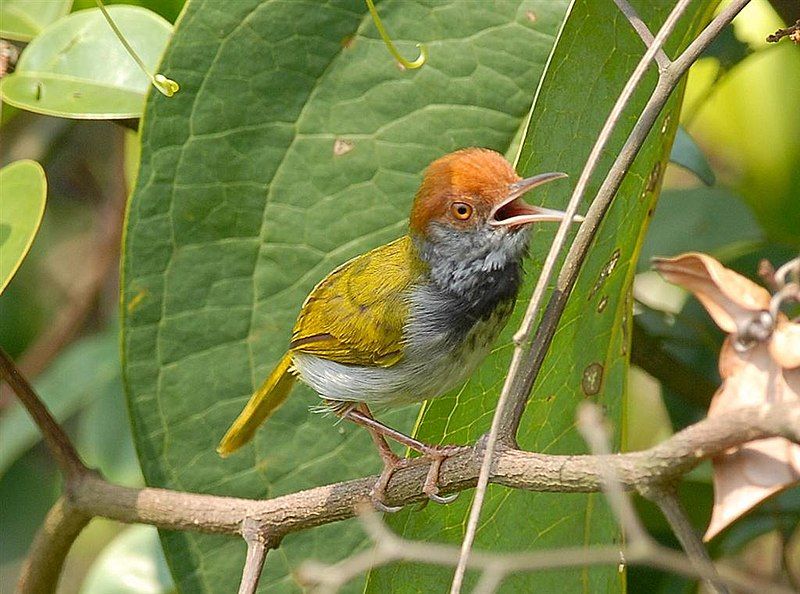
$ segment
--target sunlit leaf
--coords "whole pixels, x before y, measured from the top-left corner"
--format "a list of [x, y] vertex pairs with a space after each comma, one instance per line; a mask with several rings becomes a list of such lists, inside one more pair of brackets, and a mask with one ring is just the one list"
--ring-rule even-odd
[[[215, 0], [190, 2], [166, 54], [162, 68], [180, 78], [182, 91], [167, 102], [151, 93], [142, 128], [142, 163], [128, 219], [124, 261], [124, 367], [138, 452], [147, 482], [182, 489], [258, 498], [270, 497], [377, 471], [381, 465], [364, 430], [307, 411], [320, 400], [301, 385], [257, 434], [253, 444], [223, 461], [214, 447], [249, 395], [285, 351], [296, 314], [312, 286], [342, 261], [403, 234], [410, 205], [424, 167], [437, 156], [463, 146], [478, 145], [506, 151], [525, 117], [567, 2], [511, 0], [489, 3], [456, 0], [423, 2], [385, 1], [377, 5], [402, 54], [414, 54], [412, 39], [426, 44], [430, 53], [425, 68], [398, 71], [375, 29], [363, 0], [349, 0], [332, 3], [237, 1], [221, 5]], [[235, 589], [245, 556], [242, 540], [185, 533], [164, 533], [165, 552], [180, 588], [187, 592], [220, 592]], [[270, 592], [297, 592], [291, 572], [303, 559], [338, 560], [365, 543], [357, 522], [345, 522], [287, 536], [265, 567], [261, 588]], [[410, 429], [416, 409], [390, 412], [381, 418], [401, 429]]]
[[[150, 81], [126, 51], [98, 9], [90, 9], [71, 14], [50, 26], [32, 41], [22, 53], [14, 73], [0, 80], [0, 96], [11, 105], [41, 114], [83, 119], [112, 119], [140, 117]], [[108, 12], [151, 72], [155, 69], [171, 33], [172, 25], [155, 13], [135, 6], [111, 6]]]
[[10, 164], [0, 169], [0, 292], [1, 294], [14, 275], [28, 252], [38, 230], [44, 212], [47, 189], [47, 184], [44, 170], [36, 161], [22, 160]]
[[0, 5], [0, 37], [20, 41], [29, 41], [35, 37], [47, 26], [67, 14], [72, 6], [72, 0], [4, 0]]

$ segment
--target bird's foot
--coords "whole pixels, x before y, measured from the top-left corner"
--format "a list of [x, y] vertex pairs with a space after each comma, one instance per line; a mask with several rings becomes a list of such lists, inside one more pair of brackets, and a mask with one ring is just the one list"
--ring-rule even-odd
[[389, 482], [396, 471], [407, 466], [410, 460], [392, 454], [388, 455], [382, 451], [382, 457], [384, 465], [383, 469], [378, 479], [370, 491], [370, 498], [373, 505], [377, 510], [388, 513], [394, 513], [400, 510], [403, 506], [390, 506], [385, 503], [386, 491]]
[[424, 457], [430, 459], [431, 463], [423, 486], [423, 492], [427, 495], [429, 499], [437, 503], [444, 504], [448, 504], [454, 501], [458, 497], [458, 493], [448, 496], [440, 496], [438, 482], [442, 463], [449, 458], [470, 448], [466, 446], [432, 446], [426, 444], [424, 449], [420, 450]]

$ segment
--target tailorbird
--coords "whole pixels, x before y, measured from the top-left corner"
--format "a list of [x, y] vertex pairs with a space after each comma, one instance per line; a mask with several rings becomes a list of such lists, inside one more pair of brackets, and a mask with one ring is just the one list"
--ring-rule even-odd
[[431, 446], [380, 423], [371, 414], [369, 406], [396, 406], [438, 397], [466, 380], [489, 351], [511, 314], [522, 279], [522, 261], [527, 249], [531, 224], [564, 219], [565, 213], [527, 204], [521, 196], [541, 184], [567, 176], [563, 173], [546, 173], [522, 179], [503, 156], [488, 149], [468, 148], [443, 156], [429, 165], [413, 202], [408, 235], [347, 261], [319, 282], [302, 305], [286, 354], [251, 398], [218, 445], [219, 455], [226, 456], [250, 440], [258, 426], [285, 401], [296, 378], [309, 385], [335, 414], [365, 427], [371, 433], [385, 466], [370, 496], [378, 509], [395, 511], [384, 503], [385, 490], [394, 471], [406, 462], [391, 451], [386, 436], [432, 458], [423, 490], [434, 501], [446, 503], [452, 500], [438, 495], [438, 474], [442, 461], [459, 450], [458, 446]]

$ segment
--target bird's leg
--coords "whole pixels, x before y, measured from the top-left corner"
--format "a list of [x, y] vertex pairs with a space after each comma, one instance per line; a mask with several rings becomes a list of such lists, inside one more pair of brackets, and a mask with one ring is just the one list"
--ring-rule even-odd
[[[388, 437], [399, 443], [417, 451], [430, 459], [431, 463], [423, 487], [423, 492], [432, 500], [438, 503], [446, 504], [454, 501], [458, 494], [446, 497], [438, 496], [438, 479], [442, 463], [448, 458], [464, 450], [465, 446], [449, 446], [429, 445], [394, 429], [376, 420], [371, 414], [366, 404], [363, 403], [356, 407], [351, 407], [341, 416], [366, 428], [373, 437], [377, 446], [379, 437], [387, 449], [389, 447], [384, 438]], [[381, 453], [385, 465], [384, 470], [374, 490], [377, 491], [379, 487], [385, 488], [394, 472], [399, 466], [396, 462], [388, 472], [388, 476], [384, 477], [388, 467], [387, 458]], [[377, 449], [381, 450], [383, 446], [379, 445]], [[392, 456], [397, 457], [392, 452]]]
[[[383, 462], [384, 467], [378, 479], [370, 492], [370, 497], [373, 504], [377, 509], [384, 512], [393, 513], [400, 510], [403, 506], [389, 506], [385, 502], [386, 489], [391, 478], [396, 470], [406, 465], [408, 461], [395, 454], [382, 434], [371, 426], [363, 425], [369, 433]], [[343, 418], [351, 419], [350, 413], [355, 411], [371, 419], [372, 415], [365, 404], [357, 403], [347, 403], [344, 407], [339, 403], [330, 401], [330, 404], [336, 414]]]

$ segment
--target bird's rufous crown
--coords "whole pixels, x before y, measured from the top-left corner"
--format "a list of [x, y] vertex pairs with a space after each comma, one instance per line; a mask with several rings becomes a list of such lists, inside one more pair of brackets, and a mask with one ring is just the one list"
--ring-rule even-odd
[[467, 148], [446, 155], [431, 163], [427, 169], [414, 201], [410, 217], [410, 229], [423, 234], [430, 220], [445, 219], [446, 212], [453, 200], [468, 199], [477, 210], [488, 212], [508, 196], [509, 186], [521, 179], [507, 160], [497, 152], [481, 148]]

